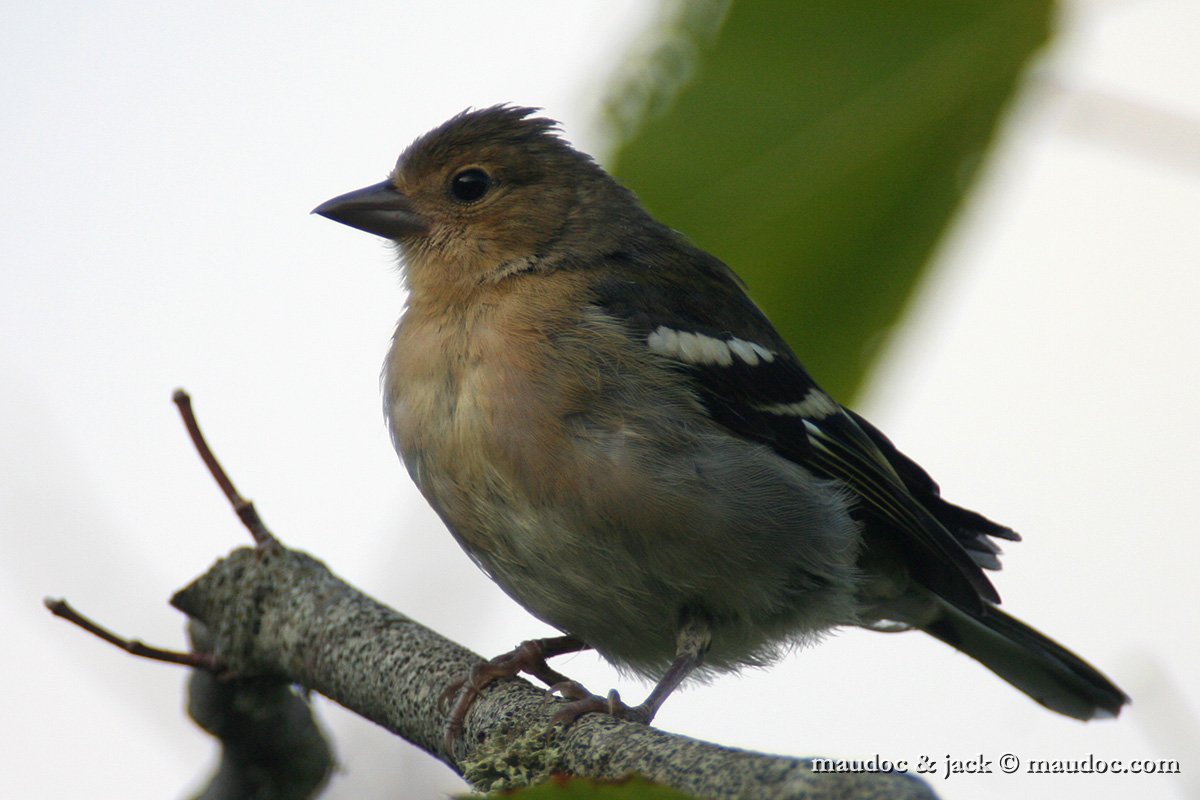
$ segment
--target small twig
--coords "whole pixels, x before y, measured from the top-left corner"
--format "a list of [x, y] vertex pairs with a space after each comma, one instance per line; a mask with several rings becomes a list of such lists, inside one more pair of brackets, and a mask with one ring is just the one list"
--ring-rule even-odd
[[117, 635], [81, 614], [62, 599], [46, 598], [43, 603], [53, 614], [70, 622], [109, 643], [135, 656], [163, 662], [193, 667], [215, 673], [219, 673], [224, 671], [213, 655], [208, 653], [174, 651], [153, 647], [136, 640], [129, 640]]
[[204, 438], [192, 409], [190, 396], [184, 389], [177, 389], [173, 395], [173, 401], [177, 406], [190, 437], [202, 460], [258, 546], [277, 544], [276, 540], [258, 514], [252, 502], [242, 497], [237, 491], [227, 474], [221, 466]]

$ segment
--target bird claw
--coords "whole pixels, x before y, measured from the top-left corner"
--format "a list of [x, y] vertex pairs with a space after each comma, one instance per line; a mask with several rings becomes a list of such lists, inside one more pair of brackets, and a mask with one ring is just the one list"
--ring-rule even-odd
[[[514, 677], [523, 672], [534, 676], [553, 686], [573, 684], [587, 694], [583, 687], [552, 669], [546, 661], [547, 653], [554, 655], [559, 654], [562, 640], [526, 640], [512, 650], [472, 667], [467, 676], [449, 683], [439, 695], [438, 708], [444, 711], [457, 696], [448, 714], [444, 743], [448, 753], [454, 753], [454, 742], [463, 731], [466, 715], [477, 697], [487, 686], [500, 679]], [[573, 647], [560, 652], [570, 652], [581, 648]], [[549, 643], [551, 650], [546, 650]]]
[[573, 680], [567, 680], [551, 685], [547, 693], [548, 697], [552, 698], [557, 695], [568, 700], [579, 700], [593, 696], [593, 693], [580, 683]]
[[551, 727], [561, 724], [565, 727], [576, 721], [579, 717], [589, 713], [603, 713], [619, 719], [648, 724], [653, 717], [653, 711], [644, 703], [638, 706], [629, 706], [622, 701], [616, 689], [611, 690], [606, 697], [590, 693], [579, 683], [572, 681], [552, 687], [552, 691], [557, 691], [569, 700], [560, 706], [551, 719]]
[[445, 713], [450, 708], [450, 703], [468, 683], [470, 679], [469, 677], [455, 680], [446, 685], [446, 686], [440, 694], [437, 701], [437, 707], [440, 712]]

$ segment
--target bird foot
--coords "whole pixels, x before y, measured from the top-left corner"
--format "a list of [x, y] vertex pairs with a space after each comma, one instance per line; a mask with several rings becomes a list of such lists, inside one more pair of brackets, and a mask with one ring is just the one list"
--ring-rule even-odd
[[551, 692], [559, 694], [570, 701], [561, 705], [551, 718], [551, 727], [557, 724], [568, 726], [585, 714], [594, 712], [607, 714], [620, 719], [649, 724], [654, 716], [654, 710], [646, 703], [632, 707], [624, 703], [616, 689], [611, 690], [606, 697], [593, 694], [576, 681], [566, 681], [551, 686]]
[[523, 672], [532, 675], [550, 686], [577, 684], [556, 671], [548, 665], [546, 658], [583, 649], [587, 646], [571, 637], [560, 637], [553, 639], [526, 640], [511, 651], [474, 666], [466, 676], [447, 685], [439, 697], [438, 706], [444, 711], [457, 696], [449, 712], [444, 743], [448, 753], [454, 753], [454, 742], [462, 732], [466, 715], [477, 697], [490, 684], [501, 679], [513, 677]]

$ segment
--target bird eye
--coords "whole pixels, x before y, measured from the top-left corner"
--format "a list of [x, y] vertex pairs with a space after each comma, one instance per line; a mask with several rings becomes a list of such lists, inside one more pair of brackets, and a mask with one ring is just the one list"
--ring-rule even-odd
[[489, 175], [480, 168], [467, 168], [456, 174], [451, 181], [450, 192], [453, 198], [460, 203], [469, 204], [480, 200], [489, 190], [493, 183]]

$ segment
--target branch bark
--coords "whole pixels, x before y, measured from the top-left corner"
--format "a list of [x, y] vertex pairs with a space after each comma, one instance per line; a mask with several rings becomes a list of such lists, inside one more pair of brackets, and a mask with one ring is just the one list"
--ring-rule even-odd
[[548, 728], [554, 705], [545, 692], [520, 679], [501, 680], [486, 689], [475, 702], [452, 753], [444, 746], [445, 714], [437, 705], [442, 689], [483, 659], [477, 655], [352, 588], [315, 559], [271, 540], [256, 548], [237, 549], [174, 597], [171, 603], [204, 626], [217, 661], [240, 677], [260, 676], [289, 681], [319, 693], [399, 735], [451, 766], [478, 790], [511, 788], [561, 773], [613, 780], [635, 773], [702, 798], [915, 799], [935, 796], [923, 781], [905, 774], [813, 773], [809, 760], [738, 751], [600, 715], [586, 715], [567, 728]]
[[[188, 683], [188, 713], [193, 720], [221, 742], [221, 757], [216, 770], [193, 800], [241, 800], [245, 798], [270, 798], [274, 800], [308, 800], [318, 795], [330, 777], [334, 767], [332, 750], [314, 719], [309, 703], [288, 681], [277, 679], [229, 679], [205, 669], [194, 669]], [[202, 624], [193, 621], [189, 633], [196, 646], [206, 646], [210, 643]]]

